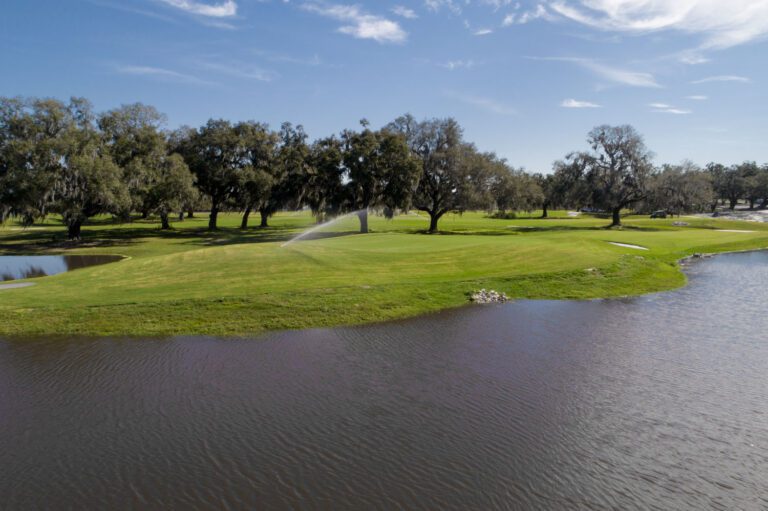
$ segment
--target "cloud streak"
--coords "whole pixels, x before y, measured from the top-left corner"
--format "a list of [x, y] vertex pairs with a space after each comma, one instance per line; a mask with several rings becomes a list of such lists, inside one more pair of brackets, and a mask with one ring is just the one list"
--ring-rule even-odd
[[647, 106], [651, 107], [652, 112], [659, 113], [663, 113], [679, 115], [686, 115], [692, 113], [690, 110], [681, 109], [665, 103], [660, 103], [651, 103]]
[[328, 4], [308, 3], [301, 6], [303, 10], [346, 23], [338, 28], [338, 32], [360, 39], [370, 39], [380, 43], [402, 43], [406, 41], [407, 34], [398, 23], [381, 16], [369, 14], [356, 5]]
[[564, 108], [576, 109], [593, 108], [601, 108], [601, 105], [594, 103], [586, 101], [582, 101], [574, 99], [566, 99], [561, 102], [560, 106]]
[[417, 19], [418, 17], [417, 13], [412, 9], [399, 5], [397, 5], [391, 9], [391, 12], [396, 15], [408, 19]]
[[193, 0], [159, 0], [164, 4], [181, 10], [191, 14], [214, 18], [224, 18], [237, 16], [237, 3], [233, 0], [228, 0], [218, 3], [211, 4]]
[[693, 84], [699, 84], [715, 82], [727, 82], [750, 83], [751, 81], [749, 78], [741, 76], [731, 75], [720, 75], [716, 76], [712, 76], [690, 82]]
[[606, 80], [617, 84], [635, 87], [656, 88], [660, 88], [661, 86], [652, 74], [613, 67], [591, 59], [583, 58], [555, 57], [526, 57], [529, 59], [534, 60], [568, 62], [573, 63], [592, 72], [599, 77]]
[[768, 2], [761, 0], [614, 0], [551, 0], [548, 5], [551, 10], [563, 17], [579, 23], [603, 30], [640, 33], [668, 30], [676, 30], [703, 36], [701, 48], [718, 49], [728, 48], [766, 37], [768, 33]]
[[186, 74], [163, 68], [147, 66], [124, 65], [117, 67], [117, 72], [121, 74], [149, 77], [163, 81], [168, 81], [192, 84], [197, 84], [210, 85], [213, 83], [198, 78], [194, 76]]
[[465, 94], [449, 91], [446, 96], [464, 103], [481, 109], [494, 114], [507, 116], [519, 114], [516, 109], [503, 103], [497, 101], [493, 99], [479, 96]]

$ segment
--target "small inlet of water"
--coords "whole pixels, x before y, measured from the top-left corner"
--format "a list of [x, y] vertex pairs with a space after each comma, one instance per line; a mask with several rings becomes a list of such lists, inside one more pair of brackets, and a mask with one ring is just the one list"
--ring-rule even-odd
[[0, 282], [6, 281], [49, 276], [92, 266], [100, 265], [115, 262], [121, 260], [123, 256], [111, 255], [46, 255], [40, 256], [20, 255], [0, 256]]

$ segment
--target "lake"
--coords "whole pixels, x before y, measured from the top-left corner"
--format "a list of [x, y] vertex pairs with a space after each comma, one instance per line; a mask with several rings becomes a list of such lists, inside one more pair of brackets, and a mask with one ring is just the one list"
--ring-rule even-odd
[[45, 255], [41, 256], [20, 255], [16, 256], [0, 256], [0, 282], [5, 281], [48, 276], [87, 267], [115, 262], [121, 260], [123, 256], [103, 255]]
[[279, 509], [768, 509], [768, 314], [768, 253], [724, 255], [689, 265], [690, 286], [673, 292], [628, 299], [578, 302], [524, 301], [504, 305], [474, 306], [413, 319], [369, 326], [276, 333], [251, 339], [179, 338], [167, 339], [36, 339], [0, 341], [0, 492], [3, 508]]

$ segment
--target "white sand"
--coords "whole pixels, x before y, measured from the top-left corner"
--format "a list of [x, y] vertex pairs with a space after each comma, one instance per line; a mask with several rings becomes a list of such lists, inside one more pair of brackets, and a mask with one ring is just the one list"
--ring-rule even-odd
[[740, 233], [752, 233], [757, 231], [749, 230], [740, 230], [722, 229], [718, 229], [715, 231], [721, 232]]
[[0, 290], [13, 289], [21, 288], [30, 287], [35, 285], [35, 283], [15, 283], [11, 284], [0, 284]]
[[636, 245], [622, 243], [616, 242], [607, 242], [609, 243], [616, 246], [620, 246], [621, 247], [647, 251], [649, 250], [648, 248]]

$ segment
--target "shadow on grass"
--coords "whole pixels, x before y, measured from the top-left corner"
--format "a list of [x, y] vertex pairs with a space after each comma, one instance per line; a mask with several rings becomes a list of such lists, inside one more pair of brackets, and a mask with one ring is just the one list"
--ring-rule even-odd
[[[67, 241], [66, 231], [60, 222], [48, 221], [36, 225], [29, 229], [16, 230], [5, 233], [0, 232], [0, 253], [10, 254], [15, 253], [33, 254], [57, 251], [64, 252], [75, 249], [94, 249], [132, 246], [146, 239], [174, 240], [182, 244], [205, 247], [258, 243], [286, 243], [314, 225], [298, 226], [253, 227], [243, 230], [237, 227], [224, 227], [214, 231], [207, 230], [207, 226], [202, 224], [191, 225], [180, 222], [175, 223], [172, 230], [160, 230], [156, 218], [136, 219], [130, 223], [119, 223], [112, 219], [97, 219], [88, 222], [83, 231], [81, 241]], [[556, 232], [602, 231], [608, 229], [608, 225], [589, 226], [569, 225], [551, 225], [547, 220], [558, 221], [562, 218], [543, 219], [535, 225], [485, 229], [455, 229], [431, 233], [424, 229], [413, 229], [374, 231], [384, 233], [394, 232], [413, 235], [456, 236], [514, 236], [527, 233]], [[334, 238], [360, 234], [357, 230], [314, 232], [297, 242]], [[665, 230], [657, 227], [625, 225], [620, 228], [628, 231], [649, 232]]]
[[435, 232], [431, 232], [427, 230], [410, 230], [405, 233], [409, 234], [414, 234], [434, 236], [515, 236], [520, 234], [520, 231], [510, 230], [511, 229], [500, 230], [453, 230], [449, 231], [439, 230]]
[[[72, 241], [67, 239], [66, 231], [60, 225], [46, 224], [44, 229], [39, 228], [15, 231], [5, 235], [0, 234], [0, 253], [16, 253], [33, 254], [76, 249], [129, 246], [139, 243], [143, 240], [154, 239], [175, 240], [182, 244], [206, 247], [256, 243], [285, 243], [304, 232], [293, 227], [251, 227], [245, 230], [233, 227], [225, 227], [211, 232], [204, 226], [187, 227], [181, 226], [168, 230], [164, 230], [146, 225], [157, 223], [150, 221], [142, 221], [145, 225], [141, 226], [134, 222], [129, 224], [119, 223], [90, 222], [83, 228], [81, 241]], [[302, 241], [331, 238], [358, 234], [358, 231], [335, 231], [329, 232], [315, 233], [302, 239]], [[99, 229], [87, 229], [98, 225]]]

